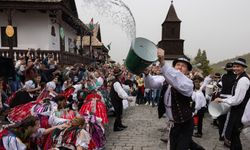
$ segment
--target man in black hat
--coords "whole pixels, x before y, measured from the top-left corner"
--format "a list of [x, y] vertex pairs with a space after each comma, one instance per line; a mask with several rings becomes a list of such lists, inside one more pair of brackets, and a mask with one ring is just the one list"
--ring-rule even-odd
[[241, 120], [245, 107], [250, 97], [250, 87], [249, 89], [250, 84], [250, 80], [248, 76], [245, 71], [247, 67], [246, 60], [242, 58], [239, 58], [233, 62], [233, 70], [237, 77], [236, 78], [233, 88], [232, 93], [232, 97], [227, 98], [223, 99], [219, 98], [215, 99], [216, 102], [221, 102], [229, 104], [231, 107], [228, 123], [226, 130], [227, 134], [225, 135], [230, 137], [225, 137], [226, 139], [229, 138], [228, 140], [231, 141], [230, 148], [232, 150], [242, 150], [242, 147], [240, 139], [240, 128], [242, 127]]
[[128, 95], [125, 91], [122, 86], [121, 79], [122, 72], [119, 68], [115, 68], [113, 72], [115, 77], [115, 78], [112, 84], [110, 94], [111, 102], [114, 108], [116, 117], [114, 124], [113, 131], [121, 131], [126, 128], [128, 127], [124, 125], [123, 126], [122, 121], [123, 105], [122, 101], [124, 100], [122, 99], [127, 99], [128, 101], [132, 101], [133, 99], [133, 97], [129, 96]]
[[165, 113], [173, 125], [170, 130], [170, 150], [187, 150], [194, 146], [190, 146], [195, 143], [192, 141], [193, 127], [192, 109], [191, 105], [190, 105], [192, 101], [191, 97], [193, 92], [193, 81], [187, 77], [187, 76], [192, 69], [192, 66], [189, 61], [185, 58], [179, 58], [173, 61], [173, 67], [169, 66], [165, 64], [164, 55], [164, 50], [158, 48], [158, 57], [160, 64], [162, 68], [161, 71], [163, 76], [151, 76], [146, 68], [145, 73], [145, 86], [153, 89], [157, 89], [162, 88], [160, 102], [159, 101], [158, 113], [160, 119], [163, 115]]
[[[221, 76], [221, 82], [219, 82], [218, 86], [222, 87], [221, 88], [220, 94], [220, 98], [228, 98], [232, 96], [232, 88], [234, 84], [236, 77], [236, 76], [233, 71], [233, 64], [234, 63], [230, 62], [225, 65], [224, 70], [227, 72]], [[225, 131], [224, 127], [228, 126], [225, 123], [227, 116], [227, 114], [223, 114], [217, 118], [218, 122], [219, 135], [219, 139], [220, 141], [224, 141]]]

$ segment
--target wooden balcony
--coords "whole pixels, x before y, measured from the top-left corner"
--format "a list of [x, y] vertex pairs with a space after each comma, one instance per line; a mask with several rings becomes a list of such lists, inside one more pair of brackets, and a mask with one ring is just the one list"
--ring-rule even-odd
[[[76, 63], [78, 63], [89, 64], [95, 60], [92, 59], [88, 56], [82, 56], [79, 54], [75, 54], [67, 52], [63, 52], [50, 50], [32, 50], [31, 49], [30, 54], [32, 57], [33, 58], [40, 58], [41, 60], [45, 58], [49, 54], [53, 54], [54, 56], [55, 61], [62, 65], [72, 65]], [[25, 56], [27, 52], [27, 50], [13, 50], [13, 57], [14, 61], [18, 60], [21, 56]], [[0, 49], [0, 56], [5, 57], [11, 57], [11, 54], [9, 49]]]

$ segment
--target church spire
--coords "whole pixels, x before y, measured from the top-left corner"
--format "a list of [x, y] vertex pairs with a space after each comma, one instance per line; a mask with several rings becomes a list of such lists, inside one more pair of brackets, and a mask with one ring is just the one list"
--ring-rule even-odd
[[173, 0], [171, 0], [171, 4], [169, 8], [167, 16], [164, 22], [170, 22], [168, 21], [173, 22], [181, 22], [181, 21], [178, 17], [175, 10], [173, 3]]

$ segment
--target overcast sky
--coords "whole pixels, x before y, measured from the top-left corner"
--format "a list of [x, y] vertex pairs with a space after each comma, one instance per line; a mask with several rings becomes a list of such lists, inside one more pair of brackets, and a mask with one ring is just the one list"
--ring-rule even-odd
[[[225, 59], [245, 54], [250, 52], [250, 0], [174, 0], [174, 4], [178, 17], [182, 20], [181, 29], [181, 38], [185, 40], [184, 45], [184, 53], [190, 57], [194, 57], [197, 53], [198, 49], [206, 50], [209, 60], [213, 63]], [[131, 10], [136, 22], [136, 37], [143, 37], [153, 41], [156, 45], [161, 39], [161, 25], [165, 19], [172, 0], [122, 0]], [[101, 25], [102, 40], [105, 45], [112, 42], [110, 54], [112, 59], [121, 62], [127, 55], [130, 45], [130, 40], [124, 31], [119, 25], [112, 23], [112, 18], [96, 14], [97, 10], [86, 8], [81, 3], [82, 0], [76, 0], [79, 11], [79, 17], [87, 24], [93, 16], [95, 22], [99, 22]], [[87, 9], [89, 13], [85, 13]]]

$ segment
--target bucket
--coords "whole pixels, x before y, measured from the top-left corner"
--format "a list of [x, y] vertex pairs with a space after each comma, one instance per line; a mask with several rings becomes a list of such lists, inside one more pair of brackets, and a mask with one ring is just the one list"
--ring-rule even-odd
[[230, 107], [231, 106], [225, 103], [219, 103], [212, 101], [208, 106], [208, 110], [211, 116], [215, 117], [219, 117], [219, 116], [227, 113]]
[[125, 61], [125, 64], [129, 72], [133, 73], [138, 75], [143, 72], [145, 68], [146, 68], [154, 62], [156, 62], [158, 58], [157, 57], [157, 49], [156, 45], [152, 42], [144, 38], [143, 38], [140, 37], [133, 40], [129, 51], [127, 57]]
[[242, 132], [248, 140], [249, 142], [250, 140], [250, 127], [249, 126], [245, 128], [242, 130]]

